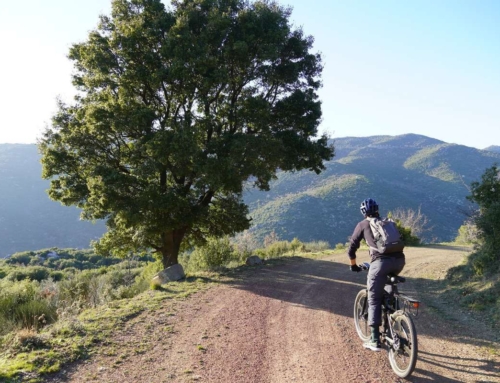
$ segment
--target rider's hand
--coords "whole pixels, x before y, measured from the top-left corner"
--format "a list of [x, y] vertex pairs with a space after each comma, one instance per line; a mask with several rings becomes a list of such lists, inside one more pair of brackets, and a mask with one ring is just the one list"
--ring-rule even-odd
[[362, 269], [357, 265], [351, 265], [350, 268], [351, 271], [354, 272], [360, 272]]

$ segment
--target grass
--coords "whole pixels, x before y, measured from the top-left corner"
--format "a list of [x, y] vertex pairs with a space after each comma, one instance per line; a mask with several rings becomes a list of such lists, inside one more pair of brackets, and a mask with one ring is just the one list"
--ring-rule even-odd
[[[208, 278], [190, 277], [183, 281], [169, 284], [167, 289], [147, 291], [133, 298], [114, 301], [98, 308], [85, 310], [76, 318], [60, 321], [43, 329], [38, 333], [32, 333], [26, 332], [7, 341], [0, 353], [0, 381], [6, 383], [29, 382], [33, 383], [42, 382], [44, 375], [59, 371], [64, 364], [75, 360], [89, 358], [93, 353], [103, 352], [102, 348], [108, 345], [114, 331], [144, 312], [157, 310], [165, 300], [175, 300], [184, 299], [196, 292], [206, 288], [210, 285]], [[118, 355], [112, 345], [105, 352], [109, 355]], [[115, 363], [123, 363], [127, 356], [119, 355]]]
[[[239, 278], [245, 270], [256, 268], [239, 264], [232, 268], [220, 268], [216, 271], [202, 271], [180, 282], [170, 283], [164, 286], [159, 285], [151, 286], [151, 289], [134, 297], [112, 301], [94, 308], [87, 309], [76, 316], [61, 316], [58, 321], [41, 329], [25, 330], [0, 338], [0, 381], [8, 383], [27, 382], [42, 382], [45, 375], [59, 371], [66, 364], [73, 361], [87, 358], [97, 353], [116, 357], [114, 366], [121, 364], [126, 358], [118, 354], [115, 346], [109, 340], [116, 329], [122, 328], [125, 323], [133, 320], [146, 311], [153, 311], [160, 307], [165, 300], [180, 300], [185, 299], [195, 292], [205, 288], [211, 284], [234, 278]], [[275, 258], [267, 259], [262, 267], [273, 267], [297, 260], [298, 257], [316, 259], [332, 254], [332, 250], [326, 250], [323, 243], [308, 245], [304, 252], [290, 251]], [[134, 353], [145, 353], [145, 347], [138, 346]], [[174, 331], [173, 327], [167, 325], [164, 332], [169, 333]], [[198, 350], [206, 353], [206, 347], [198, 345]], [[169, 312], [168, 316], [174, 316], [175, 312]]]

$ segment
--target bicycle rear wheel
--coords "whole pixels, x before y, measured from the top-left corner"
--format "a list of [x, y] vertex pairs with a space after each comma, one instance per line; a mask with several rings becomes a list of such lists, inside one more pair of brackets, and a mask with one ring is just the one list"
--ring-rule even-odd
[[395, 341], [389, 348], [389, 358], [390, 364], [393, 370], [399, 377], [404, 378], [408, 377], [413, 371], [416, 365], [418, 350], [418, 346], [416, 330], [412, 319], [407, 314], [404, 313], [400, 314], [396, 314], [393, 324], [393, 329], [395, 333]]
[[371, 336], [371, 330], [368, 324], [368, 313], [367, 290], [361, 290], [357, 295], [355, 300], [354, 307], [354, 319], [355, 327], [359, 337], [365, 342], [369, 340]]

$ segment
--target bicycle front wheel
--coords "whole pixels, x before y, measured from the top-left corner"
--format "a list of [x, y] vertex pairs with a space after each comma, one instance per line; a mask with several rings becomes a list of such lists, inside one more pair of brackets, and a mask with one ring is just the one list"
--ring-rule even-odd
[[392, 368], [396, 375], [402, 378], [408, 377], [413, 371], [416, 365], [418, 350], [417, 336], [414, 324], [411, 318], [405, 313], [396, 314], [393, 322], [394, 338], [394, 342], [389, 349], [389, 360]]
[[367, 290], [361, 290], [357, 295], [355, 300], [354, 307], [354, 319], [355, 327], [359, 337], [365, 342], [369, 340], [371, 336], [371, 330], [368, 324], [368, 313]]

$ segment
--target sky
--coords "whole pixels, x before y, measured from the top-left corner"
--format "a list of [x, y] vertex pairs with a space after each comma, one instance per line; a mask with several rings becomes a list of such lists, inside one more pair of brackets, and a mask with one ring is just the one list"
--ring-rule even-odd
[[[322, 102], [323, 118], [318, 132], [329, 134], [331, 138], [383, 135], [420, 134], [448, 142], [482, 149], [500, 142], [500, 0], [391, 1], [387, 0], [279, 0], [280, 4], [294, 7], [289, 21], [316, 39], [312, 51], [321, 52], [324, 64], [322, 88], [319, 93]], [[86, 40], [89, 31], [97, 26], [99, 14], [110, 14], [111, 0], [0, 0], [0, 143], [35, 143], [55, 112], [57, 98], [70, 103], [75, 92], [71, 82], [72, 62], [66, 58], [71, 45]]]

